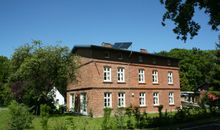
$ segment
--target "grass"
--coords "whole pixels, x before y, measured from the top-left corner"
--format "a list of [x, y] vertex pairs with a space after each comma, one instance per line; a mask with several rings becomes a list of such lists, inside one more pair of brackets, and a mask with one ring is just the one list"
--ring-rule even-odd
[[0, 130], [4, 130], [7, 129], [7, 123], [9, 119], [9, 112], [7, 108], [1, 108], [0, 106]]
[[[53, 116], [49, 118], [48, 127], [49, 130], [53, 130], [55, 126], [61, 126], [66, 123], [67, 124], [68, 124], [69, 129], [67, 130], [70, 130], [70, 123], [66, 121], [68, 121], [71, 119], [73, 123], [76, 127], [75, 130], [88, 130], [86, 129], [93, 130], [101, 130], [101, 126], [103, 119], [104, 118], [92, 118], [84, 116], [77, 116], [68, 115], [64, 116]], [[168, 126], [157, 128], [152, 128], [149, 130], [170, 130], [180, 128], [185, 128], [195, 126], [212, 123], [220, 123], [220, 117], [209, 117], [211, 118], [192, 121], [187, 123], [173, 124], [172, 126]], [[0, 108], [0, 130], [3, 130], [7, 129], [7, 126], [9, 118], [10, 117], [9, 112], [7, 108]], [[32, 121], [33, 128], [32, 126], [31, 130], [42, 130], [41, 124], [40, 123], [41, 119], [39, 116], [35, 116], [33, 122]], [[158, 113], [151, 113], [153, 114], [148, 114], [148, 117], [154, 117], [158, 116]], [[172, 114], [174, 113], [170, 113], [168, 114]], [[111, 119], [114, 120], [114, 118]]]

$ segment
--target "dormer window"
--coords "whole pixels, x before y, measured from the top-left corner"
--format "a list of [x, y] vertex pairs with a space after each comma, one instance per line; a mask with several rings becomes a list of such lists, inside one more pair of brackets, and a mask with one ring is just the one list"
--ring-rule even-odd
[[139, 56], [138, 59], [139, 62], [143, 62], [143, 57], [141, 56]]
[[123, 57], [122, 53], [119, 53], [118, 55], [118, 59], [121, 60], [123, 59]]
[[167, 61], [167, 65], [169, 65], [170, 67], [171, 63], [171, 60], [168, 59]]
[[152, 62], [153, 64], [157, 64], [155, 57], [154, 59], [153, 57]]
[[110, 52], [109, 51], [105, 51], [104, 54], [105, 59], [106, 58], [110, 58]]

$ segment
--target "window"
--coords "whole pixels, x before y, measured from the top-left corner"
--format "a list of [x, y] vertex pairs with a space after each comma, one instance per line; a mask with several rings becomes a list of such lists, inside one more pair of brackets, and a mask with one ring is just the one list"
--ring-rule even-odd
[[121, 60], [123, 59], [123, 57], [122, 53], [119, 53], [118, 55], [118, 59]]
[[139, 75], [138, 73], [139, 79], [139, 83], [145, 83], [144, 69], [139, 69]]
[[174, 104], [174, 94], [175, 93], [171, 92], [169, 94], [169, 103], [170, 105]]
[[146, 103], [145, 97], [146, 97], [144, 92], [141, 92], [139, 96], [139, 102], [140, 106], [146, 106], [145, 101]]
[[139, 62], [143, 62], [143, 57], [141, 56], [139, 56], [138, 59]]
[[70, 111], [74, 112], [75, 108], [75, 94], [73, 93], [71, 93], [69, 99], [70, 107]]
[[117, 74], [118, 82], [125, 82], [125, 77], [124, 79], [125, 75], [124, 72], [124, 68], [118, 68]]
[[173, 73], [172, 72], [168, 72], [168, 84], [173, 84]]
[[111, 82], [111, 68], [109, 67], [104, 67], [104, 81], [107, 82]]
[[125, 93], [118, 93], [118, 107], [125, 107]]
[[152, 73], [152, 82], [154, 83], [158, 83], [158, 71], [154, 70]]
[[154, 92], [153, 95], [153, 105], [159, 105], [159, 93], [158, 92]]
[[112, 94], [110, 93], [104, 93], [104, 106], [105, 108], [112, 107]]
[[105, 51], [104, 54], [105, 59], [106, 58], [110, 58], [110, 52], [109, 51]]

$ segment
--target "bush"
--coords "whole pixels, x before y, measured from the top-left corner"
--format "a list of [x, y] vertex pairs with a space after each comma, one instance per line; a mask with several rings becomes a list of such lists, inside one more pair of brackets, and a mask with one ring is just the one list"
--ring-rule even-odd
[[133, 115], [133, 111], [132, 107], [128, 107], [127, 109], [126, 107], [126, 115], [128, 116], [127, 123], [127, 128], [130, 129], [134, 129], [135, 127], [135, 120], [133, 116], [134, 114]]
[[45, 104], [41, 105], [40, 106], [40, 113], [41, 121], [41, 125], [43, 129], [43, 130], [47, 130], [48, 129], [48, 125], [47, 124], [49, 119], [49, 115], [50, 107]]
[[17, 102], [13, 100], [9, 106], [10, 114], [9, 126], [9, 130], [23, 130], [27, 128], [30, 128], [32, 124], [33, 117], [29, 112], [28, 107], [26, 107], [26, 106], [22, 104], [18, 104]]
[[115, 113], [114, 115], [116, 120], [116, 127], [119, 129], [125, 129], [126, 127], [125, 119], [124, 112], [124, 108], [118, 108]]
[[104, 130], [108, 130], [112, 129], [112, 126], [110, 118], [112, 109], [110, 108], [104, 108], [104, 115], [103, 119], [104, 117], [102, 124], [102, 129]]
[[67, 130], [68, 128], [67, 124], [65, 120], [60, 120], [55, 122], [57, 123], [55, 125], [54, 123], [53, 130]]

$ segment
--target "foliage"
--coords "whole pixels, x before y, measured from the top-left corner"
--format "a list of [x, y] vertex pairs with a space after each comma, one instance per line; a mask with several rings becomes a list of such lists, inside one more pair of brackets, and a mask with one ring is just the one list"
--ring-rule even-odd
[[116, 127], [121, 130], [126, 128], [125, 115], [124, 108], [118, 108], [114, 114], [116, 121]]
[[112, 129], [112, 126], [110, 118], [112, 109], [110, 108], [104, 108], [104, 115], [102, 124], [102, 128], [103, 130], [107, 130]]
[[10, 69], [10, 61], [7, 57], [1, 56], [0, 57], [0, 106], [5, 106], [9, 104], [12, 98], [11, 90], [10, 89], [10, 85], [8, 83], [8, 78], [11, 72]]
[[190, 39], [197, 35], [200, 28], [200, 26], [193, 18], [196, 9], [200, 9], [198, 10], [203, 11], [209, 16], [209, 24], [212, 28], [212, 30], [216, 30], [217, 31], [220, 24], [220, 1], [218, 0], [183, 0], [185, 1], [179, 0], [160, 0], [161, 2], [164, 6], [166, 10], [166, 11], [163, 16], [162, 21], [162, 25], [165, 26], [165, 22], [166, 20], [170, 20], [174, 22], [175, 26], [173, 30], [174, 33], [177, 34], [177, 39], [180, 39], [186, 41], [188, 36], [190, 35]]
[[49, 115], [50, 107], [45, 104], [41, 104], [40, 107], [40, 111], [41, 121], [41, 125], [43, 129], [43, 130], [47, 130], [48, 129], [48, 125]]
[[127, 116], [128, 117], [127, 122], [127, 128], [130, 129], [134, 129], [135, 127], [135, 120], [133, 116], [134, 114], [133, 108], [131, 106], [127, 108], [126, 109], [126, 113], [125, 113]]
[[[162, 55], [177, 58], [181, 58], [179, 63], [180, 71], [180, 82], [181, 90], [192, 91], [194, 91], [198, 89], [198, 87], [206, 83], [211, 83], [213, 78], [213, 73], [216, 67], [215, 63], [213, 62], [215, 58], [215, 52], [213, 51], [206, 51], [200, 50], [196, 48], [194, 48], [190, 50], [182, 49], [172, 49], [171, 51], [167, 52], [163, 51], [158, 53], [160, 55]], [[219, 74], [220, 76], [220, 73], [218, 73]]]
[[35, 114], [39, 114], [39, 110], [40, 104], [47, 104], [52, 102], [50, 98], [48, 98], [47, 93], [55, 86], [64, 96], [68, 80], [74, 80], [75, 76], [75, 69], [77, 65], [77, 61], [75, 56], [70, 55], [70, 51], [67, 47], [53, 46], [43, 46], [41, 41], [33, 41], [32, 45], [27, 44], [16, 49], [12, 57], [11, 61], [13, 74], [10, 77], [10, 82], [12, 85], [12, 91], [15, 98], [18, 102], [24, 103], [32, 107], [35, 112]]
[[9, 106], [10, 114], [9, 126], [9, 130], [23, 130], [27, 128], [30, 128], [32, 123], [33, 117], [29, 112], [28, 108], [24, 105], [23, 104], [19, 104], [15, 101], [13, 100]]

